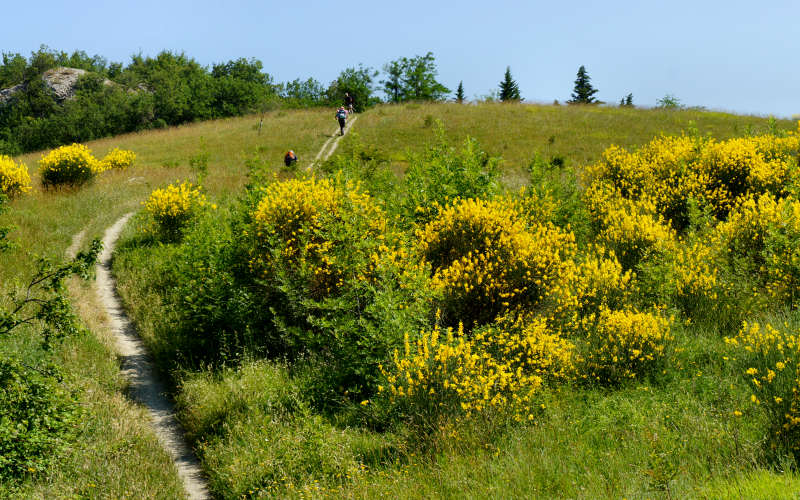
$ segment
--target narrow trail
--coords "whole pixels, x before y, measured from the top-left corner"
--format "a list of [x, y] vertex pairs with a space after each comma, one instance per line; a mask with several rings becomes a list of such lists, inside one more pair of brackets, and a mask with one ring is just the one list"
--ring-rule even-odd
[[175, 418], [174, 407], [167, 397], [167, 389], [155, 374], [151, 360], [133, 325], [127, 317], [116, 289], [116, 282], [111, 273], [111, 262], [113, 252], [122, 229], [133, 214], [129, 212], [107, 229], [103, 237], [103, 249], [96, 266], [96, 277], [98, 298], [109, 317], [109, 323], [117, 343], [117, 350], [122, 360], [122, 373], [130, 381], [132, 397], [144, 405], [149, 411], [153, 428], [163, 448], [169, 453], [175, 464], [189, 500], [209, 499], [208, 489], [198, 461], [184, 437], [184, 432]]
[[[339, 129], [337, 128], [333, 135], [326, 141], [308, 168], [310, 171], [320, 160], [324, 161], [328, 159], [336, 149], [338, 146], [339, 142], [343, 136], [339, 134]], [[348, 132], [359, 116], [355, 115], [350, 119], [348, 119], [345, 128], [345, 132]], [[328, 148], [330, 143], [330, 148]]]
[[[160, 443], [172, 458], [190, 500], [200, 500], [210, 498], [206, 481], [198, 460], [187, 442], [183, 431], [175, 416], [174, 407], [167, 396], [167, 388], [156, 374], [151, 359], [134, 326], [127, 316], [116, 289], [116, 282], [111, 273], [112, 256], [122, 229], [133, 214], [128, 212], [105, 231], [102, 242], [104, 247], [96, 266], [96, 288], [98, 300], [108, 315], [110, 327], [116, 341], [117, 351], [122, 361], [122, 374], [130, 383], [130, 391], [132, 398], [144, 405], [149, 411], [154, 431]], [[337, 148], [341, 137], [337, 131], [325, 142], [309, 168], [313, 168], [318, 162], [327, 160]], [[73, 236], [71, 244], [65, 253], [70, 258], [74, 258], [86, 235], [86, 228]], [[345, 132], [349, 131], [357, 117], [353, 116], [346, 125]]]
[[81, 246], [88, 230], [84, 229], [73, 236], [70, 246], [65, 250], [65, 255], [67, 259], [74, 259], [76, 256]]

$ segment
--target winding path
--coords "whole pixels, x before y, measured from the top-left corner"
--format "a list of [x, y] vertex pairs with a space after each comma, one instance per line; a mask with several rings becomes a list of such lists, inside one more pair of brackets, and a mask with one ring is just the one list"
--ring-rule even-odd
[[96, 277], [98, 298], [109, 317], [110, 326], [116, 340], [117, 350], [122, 361], [122, 373], [130, 381], [130, 391], [133, 398], [143, 404], [149, 411], [153, 428], [163, 448], [169, 453], [175, 464], [189, 499], [196, 500], [209, 498], [206, 482], [198, 461], [184, 437], [184, 432], [175, 418], [174, 407], [167, 397], [167, 388], [156, 375], [150, 358], [132, 323], [127, 317], [116, 289], [116, 282], [111, 273], [112, 255], [122, 229], [133, 214], [129, 212], [107, 229], [103, 237], [103, 249], [96, 266]]
[[[206, 481], [198, 460], [185, 438], [183, 430], [175, 417], [174, 407], [167, 396], [167, 388], [157, 375], [146, 349], [138, 335], [134, 326], [127, 316], [116, 289], [116, 283], [111, 271], [113, 252], [122, 230], [133, 213], [127, 213], [105, 231], [102, 242], [103, 250], [96, 265], [96, 288], [98, 300], [108, 315], [110, 327], [115, 339], [117, 350], [122, 362], [122, 374], [129, 380], [131, 396], [146, 407], [150, 414], [153, 429], [160, 443], [172, 458], [190, 500], [201, 500], [210, 498]], [[318, 162], [327, 160], [337, 148], [341, 137], [338, 130], [325, 142], [309, 168], [313, 168]], [[72, 243], [65, 253], [72, 259], [86, 236], [86, 229], [73, 236]], [[345, 131], [349, 131], [358, 117], [354, 116], [348, 121]]]

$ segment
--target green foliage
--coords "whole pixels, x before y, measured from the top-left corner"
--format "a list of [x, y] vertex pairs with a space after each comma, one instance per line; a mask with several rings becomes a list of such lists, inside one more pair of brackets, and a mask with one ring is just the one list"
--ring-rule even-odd
[[[16, 481], [37, 472], [44, 471], [57, 452], [66, 444], [79, 414], [72, 395], [60, 385], [61, 377], [54, 364], [41, 369], [31, 368], [13, 357], [4, 356], [0, 361], [0, 481]], [[40, 325], [42, 329], [42, 346], [47, 349], [51, 348], [54, 340], [76, 333], [80, 327], [66, 297], [64, 281], [70, 275], [77, 274], [86, 277], [101, 248], [99, 241], [95, 240], [87, 253], [82, 252], [70, 263], [55, 265], [45, 258], [37, 262], [36, 271], [22, 291], [10, 294], [10, 307], [0, 309], [0, 342], [14, 330], [23, 325]], [[8, 247], [6, 239], [8, 228], [0, 228], [0, 253]], [[0, 193], [0, 215], [5, 209], [6, 198]]]
[[459, 104], [464, 102], [465, 97], [463, 85], [463, 81], [460, 81], [456, 92], [455, 101], [459, 103]]
[[299, 78], [292, 81], [279, 85], [279, 93], [287, 107], [304, 107], [321, 106], [327, 104], [325, 89], [322, 84], [313, 78], [302, 81]]
[[[0, 88], [15, 82], [24, 85], [5, 105], [0, 105], [0, 153], [11, 154], [56, 146], [71, 142], [82, 142], [110, 135], [205, 119], [239, 115], [262, 109], [275, 99], [276, 91], [270, 76], [262, 71], [261, 61], [240, 59], [214, 65], [210, 71], [186, 55], [163, 51], [154, 58], [135, 55], [127, 67], [115, 62], [110, 65], [100, 56], [90, 57], [80, 50], [70, 55], [43, 47], [28, 60], [17, 54], [5, 54], [0, 71]], [[43, 71], [57, 66], [74, 67], [90, 71], [77, 82], [75, 98], [58, 103], [41, 77]], [[103, 78], [113, 78], [113, 84], [106, 85]]]
[[500, 88], [499, 95], [499, 99], [504, 102], [509, 101], [520, 101], [521, 99], [519, 88], [517, 82], [511, 77], [510, 67], [507, 67], [504, 77], [504, 80], [500, 82], [499, 87]]
[[48, 367], [47, 371], [30, 369], [14, 358], [0, 359], [0, 481], [16, 481], [37, 472], [43, 472], [68, 442], [80, 413], [73, 396], [58, 383], [60, 377], [54, 366]]
[[[9, 241], [7, 240], [7, 236], [11, 229], [6, 226], [0, 225], [0, 253], [8, 249], [11, 245]], [[0, 192], [0, 217], [8, 210], [8, 197], [4, 193]]]
[[329, 86], [326, 92], [328, 102], [332, 104], [337, 104], [344, 103], [345, 93], [349, 93], [354, 100], [354, 106], [356, 111], [361, 112], [375, 104], [378, 100], [372, 96], [373, 90], [372, 85], [373, 79], [378, 76], [378, 72], [370, 68], [359, 65], [357, 68], [351, 67], [345, 69], [339, 75]]
[[185, 237], [182, 244], [167, 252], [161, 281], [153, 286], [172, 291], [165, 297], [175, 315], [174, 320], [162, 326], [160, 355], [170, 363], [194, 366], [204, 363], [216, 364], [238, 359], [247, 352], [263, 355], [268, 355], [277, 351], [280, 340], [268, 326], [273, 316], [269, 310], [253, 307], [258, 300], [255, 296], [242, 249], [236, 247], [231, 230], [231, 214], [210, 212], [200, 217]]
[[426, 55], [409, 58], [403, 57], [384, 65], [384, 71], [387, 75], [387, 79], [380, 82], [389, 102], [398, 102], [431, 100], [435, 101], [444, 99], [451, 91], [436, 80], [437, 72], [434, 55], [429, 51]]
[[578, 242], [587, 242], [590, 233], [589, 218], [586, 208], [581, 199], [578, 175], [575, 168], [566, 164], [564, 158], [556, 155], [547, 160], [540, 154], [535, 154], [528, 167], [530, 176], [530, 189], [526, 192], [535, 194], [534, 200], [551, 200], [555, 205], [549, 220], [561, 228], [571, 230], [576, 236]]
[[77, 333], [81, 329], [66, 296], [64, 280], [71, 275], [78, 275], [84, 278], [88, 278], [89, 273], [102, 247], [100, 240], [94, 240], [88, 252], [81, 252], [70, 262], [55, 265], [49, 259], [41, 258], [37, 261], [36, 270], [34, 274], [20, 292], [11, 295], [11, 307], [7, 310], [0, 309], [0, 339], [22, 325], [40, 324], [42, 328], [42, 335], [45, 347], [49, 347], [54, 340]]
[[675, 110], [684, 108], [684, 107], [679, 98], [678, 98], [672, 94], [666, 94], [665, 96], [657, 100], [656, 107], [664, 109]]
[[419, 208], [430, 209], [437, 204], [443, 207], [450, 200], [457, 198], [482, 198], [489, 197], [498, 191], [499, 158], [492, 157], [482, 150], [475, 139], [466, 138], [459, 150], [450, 145], [445, 137], [444, 125], [437, 121], [436, 130], [436, 140], [423, 153], [410, 155], [405, 181], [406, 196], [404, 203], [406, 217], [410, 220], [426, 221], [437, 214], [426, 211], [420, 212]]
[[383, 69], [386, 74], [386, 79], [380, 82], [383, 86], [383, 90], [386, 96], [388, 102], [397, 103], [403, 101], [403, 84], [402, 80], [405, 57], [388, 63], [384, 65]]
[[620, 107], [634, 107], [633, 100], [633, 95], [634, 94], [630, 93], [620, 99]]
[[599, 91], [591, 85], [588, 73], [583, 65], [581, 65], [578, 71], [571, 99], [567, 102], [571, 104], [590, 104], [597, 103], [597, 99], [592, 96]]

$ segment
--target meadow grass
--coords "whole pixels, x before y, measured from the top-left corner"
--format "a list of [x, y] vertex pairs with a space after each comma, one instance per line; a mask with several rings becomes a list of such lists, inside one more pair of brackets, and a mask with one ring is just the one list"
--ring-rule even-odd
[[[300, 389], [302, 384], [280, 363], [249, 360], [217, 371], [192, 367], [172, 372], [181, 418], [195, 442], [216, 496], [230, 498], [262, 492], [268, 496], [370, 498], [389, 496], [404, 498], [455, 497], [572, 498], [735, 497], [737, 492], [752, 492], [754, 497], [776, 491], [769, 481], [780, 481], [785, 491], [798, 489], [796, 476], [764, 471], [759, 431], [764, 416], [751, 409], [739, 420], [732, 416], [745, 394], [730, 382], [732, 368], [720, 362], [721, 348], [717, 337], [684, 331], [686, 350], [675, 362], [680, 372], [663, 380], [628, 386], [618, 391], [567, 386], [546, 396], [546, 410], [534, 425], [513, 427], [487, 437], [485, 428], [463, 429], [460, 436], [441, 436], [425, 456], [405, 448], [406, 438], [355, 426], [352, 418], [315, 414]], [[136, 211], [152, 189], [180, 179], [196, 177], [190, 163], [207, 162], [206, 192], [224, 210], [246, 184], [247, 163], [279, 172], [283, 153], [291, 147], [300, 157], [299, 170], [306, 166], [336, 126], [327, 111], [269, 112], [260, 133], [256, 116], [187, 125], [170, 129], [126, 135], [88, 143], [98, 158], [114, 147], [134, 150], [139, 158], [132, 169], [102, 174], [94, 183], [76, 190], [41, 191], [12, 202], [9, 220], [18, 227], [12, 236], [19, 246], [1, 257], [0, 282], [4, 291], [12, 290], [32, 270], [31, 253], [59, 258], [76, 232], [85, 229], [90, 240], [125, 212]], [[412, 104], [380, 107], [362, 114], [339, 152], [353, 151], [359, 142], [386, 154], [401, 173], [408, 153], [418, 152], [435, 137], [435, 122], [440, 119], [453, 146], [473, 136], [488, 153], [502, 157], [505, 184], [514, 187], [527, 181], [525, 170], [535, 156], [560, 157], [575, 168], [596, 161], [611, 143], [633, 148], [660, 134], [677, 134], [694, 124], [701, 134], [721, 139], [768, 128], [768, 119], [704, 112], [506, 104]], [[81, 439], [48, 474], [25, 482], [14, 494], [23, 497], [77, 496], [82, 497], [124, 497], [129, 492], [162, 492], [144, 496], [176, 498], [180, 487], [167, 459], [144, 424], [143, 411], [120, 395], [124, 388], [104, 327], [85, 284], [72, 283], [71, 293], [93, 335], [65, 340], [56, 355], [79, 391], [88, 416], [82, 421]], [[169, 246], [140, 245], [134, 224], [126, 229], [114, 264], [121, 294], [144, 339], [167, 371], [177, 365], [165, 355], [174, 347], [159, 332], [173, 317], [164, 303], [161, 272], [175, 256]], [[0, 351], [13, 352], [33, 362], [49, 355], [38, 348], [33, 330], [25, 330], [0, 344]], [[22, 156], [37, 186], [35, 166], [39, 153]], [[793, 122], [778, 121], [780, 129], [795, 129]]]
[[[407, 152], [419, 152], [432, 140], [436, 120], [442, 121], [450, 144], [458, 145], [468, 136], [476, 139], [485, 151], [504, 160], [503, 168], [507, 183], [514, 184], [521, 170], [526, 169], [537, 154], [548, 160], [559, 156], [572, 166], [582, 166], [597, 161], [604, 150], [613, 144], [626, 148], [635, 148], [660, 135], [688, 133], [693, 126], [702, 136], [709, 135], [719, 140], [743, 135], [748, 132], [763, 133], [769, 129], [768, 118], [693, 110], [640, 109], [592, 106], [560, 106], [520, 103], [491, 103], [476, 105], [451, 103], [441, 104], [413, 104], [384, 105], [361, 116], [355, 131], [359, 140], [383, 153], [400, 166], [404, 165]], [[774, 125], [781, 130], [794, 130], [797, 124], [789, 120], [777, 120]], [[341, 152], [348, 152], [356, 142], [353, 137], [346, 137], [340, 147]]]

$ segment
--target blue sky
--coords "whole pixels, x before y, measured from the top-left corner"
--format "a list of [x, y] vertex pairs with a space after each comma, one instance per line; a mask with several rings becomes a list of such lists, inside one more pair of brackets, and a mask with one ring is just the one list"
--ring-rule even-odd
[[509, 65], [526, 101], [547, 102], [568, 100], [579, 65], [585, 65], [601, 100], [616, 103], [624, 94], [633, 93], [635, 105], [651, 106], [668, 93], [677, 97], [684, 104], [718, 110], [784, 117], [800, 116], [800, 27], [800, 0], [742, 1], [633, 1], [625, 0], [554, 2], [494, 0], [490, 2], [415, 0], [388, 2], [354, 0], [345, 2], [219, 0], [110, 2], [60, 1], [47, 0], [36, 2], [11, 2], [3, 8], [0, 52], [19, 52], [27, 56], [42, 44], [69, 52], [78, 49], [127, 64], [132, 54], [155, 55], [162, 50], [182, 51], [205, 65], [242, 57], [257, 58], [277, 81], [313, 77], [327, 85], [343, 68], [361, 63], [380, 70], [388, 60], [434, 52], [441, 82], [454, 90], [462, 79], [467, 97], [483, 96], [495, 90]]

